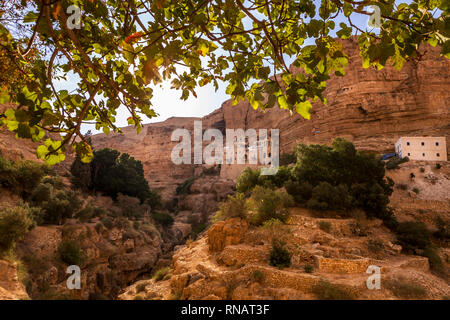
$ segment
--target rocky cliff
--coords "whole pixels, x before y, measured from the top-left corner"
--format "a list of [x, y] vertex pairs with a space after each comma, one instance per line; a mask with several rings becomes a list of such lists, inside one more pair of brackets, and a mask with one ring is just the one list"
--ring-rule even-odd
[[[327, 143], [339, 136], [353, 141], [358, 149], [381, 153], [394, 151], [394, 143], [401, 136], [418, 136], [422, 135], [443, 136], [450, 137], [450, 91], [450, 61], [439, 56], [439, 50], [428, 46], [422, 48], [420, 58], [406, 62], [401, 72], [387, 65], [383, 70], [363, 69], [355, 37], [343, 42], [345, 52], [349, 57], [349, 64], [346, 69], [346, 76], [342, 77], [333, 76], [327, 82], [327, 88], [324, 93], [328, 102], [326, 106], [319, 101], [313, 105], [311, 120], [306, 120], [296, 114], [291, 116], [287, 111], [275, 107], [265, 112], [253, 110], [247, 102], [241, 102], [234, 107], [231, 101], [224, 102], [220, 108], [203, 118], [171, 118], [163, 122], [145, 125], [139, 136], [132, 127], [123, 128], [124, 135], [112, 134], [108, 136], [101, 134], [92, 137], [95, 148], [111, 147], [130, 154], [143, 162], [146, 176], [153, 188], [160, 189], [164, 197], [170, 197], [175, 191], [177, 185], [195, 175], [196, 165], [174, 165], [170, 158], [171, 150], [177, 142], [171, 142], [171, 132], [177, 128], [186, 128], [192, 133], [194, 120], [203, 120], [203, 129], [216, 127], [220, 130], [240, 128], [245, 130], [249, 128], [280, 129], [280, 153], [290, 152], [298, 142], [317, 143]], [[245, 165], [222, 165], [220, 175], [221, 179], [235, 179]]]

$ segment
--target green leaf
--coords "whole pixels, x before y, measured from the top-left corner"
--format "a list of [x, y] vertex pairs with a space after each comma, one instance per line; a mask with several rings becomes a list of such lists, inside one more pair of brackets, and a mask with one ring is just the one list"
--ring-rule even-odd
[[296, 109], [297, 113], [301, 115], [303, 117], [309, 120], [310, 118], [310, 110], [312, 107], [311, 103], [307, 100], [306, 101], [296, 104]]

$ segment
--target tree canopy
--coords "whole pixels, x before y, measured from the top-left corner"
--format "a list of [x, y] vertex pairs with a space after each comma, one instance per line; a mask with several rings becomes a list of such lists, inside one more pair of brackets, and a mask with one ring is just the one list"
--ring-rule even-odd
[[[364, 67], [383, 68], [389, 60], [398, 70], [408, 58], [417, 56], [418, 47], [422, 42], [440, 46], [442, 55], [450, 57], [450, 31], [449, 0], [414, 0], [407, 3], [391, 0], [321, 0], [31, 0], [0, 0], [0, 63], [14, 79], [0, 75], [0, 103], [11, 102], [19, 105], [3, 113], [0, 118], [0, 125], [5, 125], [19, 137], [43, 142], [37, 149], [37, 155], [51, 164], [63, 161], [66, 147], [72, 145], [84, 162], [92, 160], [92, 151], [81, 131], [82, 123], [94, 123], [97, 130], [121, 132], [114, 124], [118, 107], [125, 106], [129, 113], [128, 123], [140, 131], [144, 117], [151, 118], [157, 116], [152, 106], [153, 85], [165, 80], [171, 81], [173, 87], [180, 90], [182, 100], [194, 95], [196, 88], [212, 83], [217, 89], [221, 80], [227, 84], [226, 91], [236, 102], [245, 99], [255, 108], [271, 108], [276, 105], [309, 119], [312, 102], [318, 99], [326, 102], [322, 94], [330, 74], [344, 75], [347, 57], [338, 38], [346, 39], [357, 32]], [[359, 15], [370, 16], [369, 8], [372, 4], [379, 8], [380, 20], [379, 29], [362, 29], [353, 20]], [[54, 82], [67, 80], [75, 83], [74, 90], [58, 89]], [[305, 71], [295, 74], [290, 70], [287, 60]], [[78, 25], [77, 9], [81, 9], [81, 21]], [[60, 133], [60, 138], [45, 133]]]

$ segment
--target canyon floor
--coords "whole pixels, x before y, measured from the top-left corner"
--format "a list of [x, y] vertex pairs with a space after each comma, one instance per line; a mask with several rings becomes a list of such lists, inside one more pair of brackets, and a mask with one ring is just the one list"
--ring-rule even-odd
[[[162, 279], [144, 279], [127, 288], [118, 299], [311, 299], [324, 298], [327, 287], [345, 293], [345, 297], [357, 299], [448, 299], [450, 294], [449, 279], [432, 273], [427, 257], [402, 254], [402, 247], [395, 244], [395, 236], [377, 219], [368, 220], [355, 213], [355, 218], [347, 219], [340, 218], [330, 219], [317, 218], [313, 212], [303, 208], [292, 208], [290, 221], [286, 224], [271, 228], [251, 227], [244, 221], [237, 218], [215, 223], [196, 240], [178, 248], [174, 253], [169, 273]], [[446, 164], [439, 170], [434, 169], [429, 163], [412, 161], [401, 165], [399, 169], [388, 171], [388, 176], [392, 176], [399, 185], [407, 185], [406, 189], [397, 187], [391, 198], [391, 204], [399, 221], [421, 221], [432, 228], [434, 219], [438, 216], [448, 221], [450, 217], [450, 196], [448, 192], [450, 180], [450, 167]], [[268, 261], [272, 237], [281, 235], [292, 254], [292, 266], [282, 269], [270, 266]], [[366, 282], [372, 273], [366, 273], [369, 266], [379, 266], [381, 274], [381, 285], [379, 290], [369, 290]], [[448, 271], [450, 264], [450, 249], [446, 243], [438, 251]], [[414, 181], [409, 177], [412, 171], [415, 175]]]

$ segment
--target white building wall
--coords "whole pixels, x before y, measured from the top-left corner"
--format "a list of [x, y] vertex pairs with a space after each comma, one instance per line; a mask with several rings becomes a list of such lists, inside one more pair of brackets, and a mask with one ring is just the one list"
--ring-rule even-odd
[[401, 137], [395, 145], [396, 151], [401, 157], [407, 157], [413, 160], [436, 161], [447, 161], [447, 156], [446, 137]]

